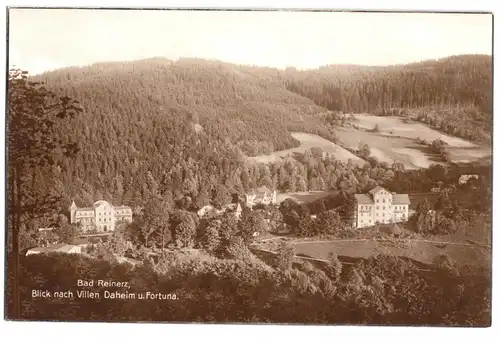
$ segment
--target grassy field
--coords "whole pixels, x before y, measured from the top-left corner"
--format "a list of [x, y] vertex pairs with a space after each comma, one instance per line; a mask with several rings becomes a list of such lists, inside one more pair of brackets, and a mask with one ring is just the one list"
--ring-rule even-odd
[[[428, 153], [427, 147], [419, 144], [414, 140], [418, 138], [429, 141], [440, 139], [447, 143], [446, 149], [452, 162], [471, 162], [491, 155], [491, 148], [474, 144], [469, 141], [443, 134], [422, 124], [411, 121], [407, 122], [400, 117], [388, 116], [374, 116], [357, 114], [351, 124], [362, 129], [355, 129], [351, 127], [338, 128], [336, 133], [342, 143], [348, 148], [357, 149], [361, 140], [370, 146], [372, 156], [376, 157], [380, 161], [391, 163], [396, 160], [403, 162], [408, 169], [426, 168], [435, 163], [441, 163], [440, 159]], [[370, 132], [376, 125], [380, 128], [378, 132]]]
[[[289, 155], [296, 157], [302, 154], [307, 150], [314, 147], [321, 148], [324, 153], [329, 153], [339, 160], [345, 162], [351, 159], [354, 164], [362, 165], [365, 161], [342, 147], [357, 150], [360, 142], [368, 144], [371, 150], [371, 155], [379, 160], [391, 164], [395, 161], [403, 162], [407, 169], [427, 168], [433, 164], [440, 164], [444, 163], [438, 156], [429, 153], [428, 147], [416, 142], [417, 138], [429, 141], [440, 139], [447, 143], [446, 149], [452, 162], [473, 162], [491, 156], [491, 148], [486, 146], [480, 146], [463, 139], [446, 135], [430, 128], [423, 124], [412, 121], [406, 122], [403, 118], [392, 116], [374, 116], [357, 114], [351, 124], [359, 129], [352, 127], [338, 127], [335, 132], [339, 140], [339, 145], [329, 141], [317, 135], [306, 133], [290, 133], [302, 144], [298, 147], [249, 158], [259, 163], [271, 163], [284, 158]], [[380, 128], [378, 132], [370, 132], [376, 125]]]
[[484, 158], [491, 157], [492, 153], [491, 149], [486, 147], [464, 148], [450, 147], [446, 147], [447, 152], [450, 154], [450, 160], [453, 162], [473, 162]]
[[410, 242], [406, 245], [395, 245], [390, 243], [371, 240], [348, 240], [331, 243], [295, 243], [295, 255], [303, 255], [317, 258], [326, 259], [330, 251], [340, 256], [345, 256], [367, 258], [378, 254], [404, 256], [427, 264], [432, 264], [433, 260], [440, 255], [446, 254], [453, 260], [460, 264], [474, 264], [486, 266], [491, 264], [491, 253], [489, 249], [477, 246], [467, 245], [445, 244], [440, 244], [416, 241]]
[[263, 155], [249, 158], [260, 163], [271, 163], [290, 155], [304, 154], [306, 150], [315, 147], [321, 148], [324, 152], [333, 155], [337, 159], [346, 163], [350, 158], [354, 164], [363, 164], [364, 161], [350, 152], [332, 142], [329, 141], [317, 135], [305, 133], [292, 133], [290, 134], [302, 144], [298, 147], [275, 152], [269, 155]]
[[358, 149], [359, 143], [363, 142], [369, 145], [371, 152], [371, 156], [375, 157], [380, 161], [384, 161], [391, 164], [395, 161], [399, 161], [403, 163], [407, 169], [426, 168], [435, 163], [440, 163], [436, 160], [434, 160], [424, 152], [425, 147], [418, 144], [414, 141], [410, 139], [399, 137], [392, 137], [370, 132], [358, 130], [351, 128], [345, 128], [343, 127], [336, 130], [336, 134], [341, 142], [347, 147], [353, 149]]
[[376, 124], [379, 128], [379, 135], [393, 136], [397, 136], [415, 139], [418, 137], [423, 140], [432, 141], [436, 139], [441, 139], [449, 145], [453, 147], [468, 148], [476, 147], [476, 145], [466, 140], [451, 136], [446, 135], [423, 124], [412, 121], [405, 122], [405, 120], [399, 117], [393, 116], [377, 116], [357, 114], [355, 116], [356, 119], [350, 123], [361, 128], [372, 130]]
[[277, 203], [280, 203], [288, 198], [291, 198], [295, 200], [300, 203], [305, 203], [305, 204], [313, 202], [317, 200], [328, 196], [334, 193], [335, 192], [329, 191], [309, 191], [307, 192], [300, 192], [282, 193], [278, 193], [277, 196]]

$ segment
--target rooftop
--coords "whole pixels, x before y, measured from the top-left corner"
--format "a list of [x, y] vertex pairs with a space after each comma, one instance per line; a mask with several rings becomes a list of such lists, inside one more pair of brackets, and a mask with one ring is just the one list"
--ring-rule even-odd
[[386, 189], [380, 186], [377, 186], [375, 187], [368, 192], [371, 194], [375, 194], [381, 191], [385, 191], [383, 190], [387, 191]]
[[410, 204], [410, 202], [408, 194], [394, 194], [393, 197], [393, 203], [391, 204], [402, 205]]
[[[403, 205], [410, 204], [410, 202], [408, 194], [393, 194], [392, 204], [395, 205]], [[374, 201], [371, 195], [367, 194], [355, 194], [354, 196], [358, 204], [374, 204]]]
[[266, 186], [262, 186], [256, 189], [252, 189], [250, 192], [250, 194], [258, 194], [271, 193], [272, 191], [268, 188]]

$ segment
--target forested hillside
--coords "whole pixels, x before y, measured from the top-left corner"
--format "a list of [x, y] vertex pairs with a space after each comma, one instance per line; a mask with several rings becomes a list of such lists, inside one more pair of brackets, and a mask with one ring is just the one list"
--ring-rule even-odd
[[318, 134], [330, 140], [334, 139], [333, 131], [321, 125], [312, 117], [305, 118], [303, 116], [326, 110], [316, 106], [311, 100], [286, 90], [276, 70], [259, 68], [257, 74], [252, 68], [228, 64], [220, 62], [194, 59], [182, 59], [175, 63], [165, 59], [150, 59], [125, 63], [102, 63], [82, 68], [70, 68], [52, 72], [41, 77], [50, 89], [79, 100], [88, 112], [76, 122], [85, 124], [85, 130], [96, 130], [96, 125], [106, 125], [108, 131], [125, 128], [137, 121], [150, 122], [165, 115], [171, 115], [181, 119], [188, 113], [212, 140], [229, 140], [250, 156], [289, 148], [298, 145], [297, 141], [290, 136], [289, 131], [306, 131]]
[[286, 85], [289, 90], [311, 99], [317, 104], [334, 111], [389, 115], [407, 115], [416, 117], [421, 121], [447, 133], [477, 141], [488, 141], [491, 136], [492, 124], [492, 57], [484, 55], [462, 55], [410, 64], [382, 67], [362, 67], [351, 65], [338, 65], [322, 67], [316, 70], [300, 71], [289, 69], [285, 72]]

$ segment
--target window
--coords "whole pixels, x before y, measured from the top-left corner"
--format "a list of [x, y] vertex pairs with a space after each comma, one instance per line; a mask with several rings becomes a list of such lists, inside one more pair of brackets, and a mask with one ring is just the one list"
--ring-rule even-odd
[[376, 203], [379, 203], [379, 199], [378, 200], [377, 198]]
[[379, 213], [376, 213], [377, 218], [379, 215]]
[[385, 206], [383, 206], [383, 210], [385, 210]]
[[101, 222], [101, 218], [99, 218], [99, 222]]
[[379, 210], [379, 206], [376, 206], [376, 209]]
[[383, 199], [383, 203], [385, 203], [385, 199]]

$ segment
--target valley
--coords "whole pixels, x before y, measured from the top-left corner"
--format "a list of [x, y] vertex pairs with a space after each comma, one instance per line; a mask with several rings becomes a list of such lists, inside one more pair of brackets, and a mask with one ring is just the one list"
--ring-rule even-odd
[[[8, 122], [17, 127], [9, 130], [17, 144], [47, 142], [48, 161], [42, 156], [39, 166], [27, 166], [18, 185], [26, 194], [26, 202], [37, 206], [26, 212], [9, 221], [16, 233], [23, 275], [21, 297], [31, 306], [23, 310], [23, 318], [33, 318], [32, 308], [50, 319], [57, 310], [63, 318], [129, 318], [188, 321], [211, 317], [214, 321], [259, 322], [309, 322], [327, 323], [346, 322], [350, 310], [358, 311], [351, 321], [365, 323], [367, 312], [382, 323], [410, 323], [430, 302], [441, 301], [444, 305], [433, 307], [419, 323], [441, 323], [450, 306], [460, 322], [484, 323], [483, 311], [491, 252], [488, 247], [471, 242], [488, 243], [491, 208], [491, 165], [471, 163], [492, 154], [485, 141], [491, 133], [489, 125], [488, 95], [470, 88], [487, 87], [488, 79], [480, 75], [490, 68], [485, 57], [460, 56], [465, 68], [456, 66], [456, 58], [431, 61], [434, 66], [414, 64], [393, 67], [329, 66], [303, 71], [236, 65], [213, 60], [183, 59], [174, 62], [162, 59], [101, 63], [86, 67], [61, 69], [34, 77], [46, 85], [27, 93], [75, 98], [82, 107], [76, 114], [48, 116], [41, 133], [36, 123]], [[155, 308], [146, 303], [106, 303], [89, 313], [86, 301], [68, 312], [57, 303], [33, 301], [26, 290], [56, 286], [62, 274], [64, 286], [70, 287], [76, 270], [79, 280], [91, 273], [104, 280], [126, 280], [135, 292], [146, 287], [152, 292], [177, 293], [180, 301]], [[80, 244], [76, 238], [86, 231], [80, 222], [113, 224], [102, 240]], [[386, 189], [380, 207], [404, 218], [386, 218], [390, 232], [379, 231], [374, 197], [367, 193], [375, 189]], [[35, 246], [52, 247], [68, 243], [80, 248], [77, 256], [58, 252], [26, 255]], [[27, 96], [25, 83], [13, 74], [9, 84], [14, 98]], [[358, 208], [363, 199], [373, 216], [370, 225], [353, 222], [369, 210]], [[419, 110], [419, 123], [399, 115], [400, 107]], [[260, 245], [276, 254], [266, 260], [251, 250]], [[385, 199], [393, 194], [405, 197], [404, 202], [385, 205]], [[14, 101], [11, 118], [26, 107], [22, 100]], [[463, 289], [469, 302], [480, 309], [462, 310]], [[260, 237], [284, 236], [286, 240], [260, 243]], [[320, 260], [324, 264], [313, 266], [296, 257]], [[408, 305], [417, 303], [415, 313], [408, 315]], [[424, 142], [445, 141], [441, 148]], [[26, 150], [21, 146], [8, 154], [18, 154]], [[477, 177], [461, 184], [462, 176]], [[384, 304], [397, 310], [385, 313]], [[417, 264], [432, 266], [423, 272]], [[16, 157], [24, 165], [25, 157]]]

